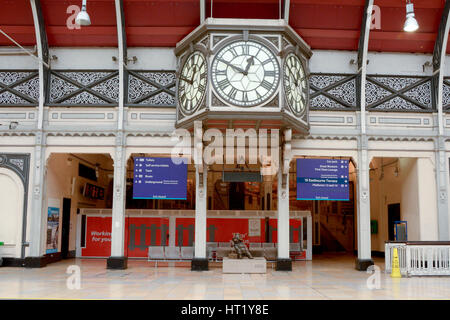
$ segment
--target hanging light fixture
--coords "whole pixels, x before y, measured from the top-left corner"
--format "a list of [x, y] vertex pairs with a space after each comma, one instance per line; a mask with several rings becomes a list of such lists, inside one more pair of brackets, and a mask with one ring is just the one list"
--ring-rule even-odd
[[91, 22], [89, 15], [86, 10], [86, 4], [87, 0], [83, 0], [82, 4], [82, 8], [80, 12], [78, 14], [75, 21], [78, 24], [82, 26], [88, 26], [92, 23]]
[[406, 19], [404, 25], [404, 31], [408, 32], [412, 32], [416, 31], [419, 27], [417, 20], [415, 19], [414, 8], [414, 7], [410, 0], [407, 0], [406, 9]]

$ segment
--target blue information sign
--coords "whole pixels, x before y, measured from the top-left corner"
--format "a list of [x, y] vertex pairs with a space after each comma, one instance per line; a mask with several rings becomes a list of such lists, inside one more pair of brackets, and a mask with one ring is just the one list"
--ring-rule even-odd
[[187, 161], [177, 164], [173, 163], [171, 158], [137, 157], [134, 162], [133, 199], [169, 199], [186, 200], [187, 196]]
[[349, 200], [349, 160], [325, 159], [297, 159], [297, 200], [324, 200], [345, 201]]

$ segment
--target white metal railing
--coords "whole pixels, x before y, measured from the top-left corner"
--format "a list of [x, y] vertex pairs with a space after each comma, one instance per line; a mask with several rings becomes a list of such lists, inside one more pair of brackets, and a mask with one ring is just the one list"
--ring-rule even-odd
[[434, 242], [421, 241], [417, 242], [386, 242], [385, 247], [385, 273], [391, 273], [392, 269], [393, 249], [397, 248], [399, 259], [400, 271], [402, 275], [409, 276], [436, 275], [434, 276], [446, 275], [450, 275], [450, 242]]

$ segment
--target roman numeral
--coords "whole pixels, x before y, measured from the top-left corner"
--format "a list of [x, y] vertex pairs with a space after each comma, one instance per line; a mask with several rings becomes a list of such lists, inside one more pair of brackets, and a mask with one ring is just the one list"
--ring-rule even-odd
[[219, 77], [219, 75], [222, 76], [226, 76], [226, 70], [217, 70], [216, 73]]
[[264, 75], [266, 77], [275, 77], [275, 71], [269, 71], [265, 70]]
[[205, 86], [201, 84], [198, 85], [198, 90], [200, 91], [204, 91], [205, 90]]
[[270, 58], [262, 62], [262, 65], [264, 65], [272, 61]]
[[290, 95], [291, 93], [291, 88], [289, 87], [285, 87], [285, 91], [286, 95]]
[[263, 81], [260, 86], [261, 86], [267, 90], [270, 90], [272, 88], [272, 84], [269, 82], [265, 80], [263, 80]]
[[180, 99], [182, 103], [183, 105], [186, 99], [186, 95], [187, 94], [183, 93], [180, 98]]
[[233, 87], [229, 93], [230, 94], [228, 94], [230, 98], [235, 99], [237, 93], [237, 89]]
[[238, 54], [235, 48], [233, 46], [230, 50], [230, 51], [233, 56], [233, 58], [237, 56], [238, 56]]
[[219, 82], [218, 83], [219, 88], [222, 90], [226, 89], [230, 84], [229, 83], [227, 79], [224, 79]]
[[249, 55], [249, 47], [248, 45], [244, 45], [243, 47], [242, 45], [243, 54], [245, 55]]
[[247, 92], [243, 92], [243, 99], [241, 99], [245, 102], [248, 102], [248, 96]]

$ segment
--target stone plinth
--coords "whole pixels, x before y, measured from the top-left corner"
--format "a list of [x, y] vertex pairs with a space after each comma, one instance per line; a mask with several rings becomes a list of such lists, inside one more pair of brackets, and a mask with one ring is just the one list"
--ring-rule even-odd
[[225, 257], [223, 259], [223, 273], [240, 273], [257, 274], [266, 273], [266, 259], [262, 257], [256, 257], [253, 259], [244, 258], [242, 259], [232, 259]]

